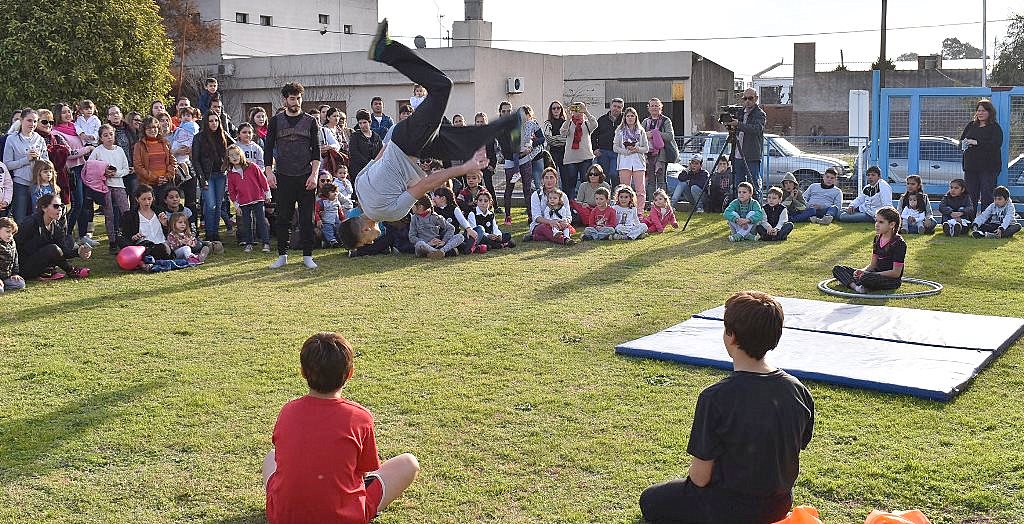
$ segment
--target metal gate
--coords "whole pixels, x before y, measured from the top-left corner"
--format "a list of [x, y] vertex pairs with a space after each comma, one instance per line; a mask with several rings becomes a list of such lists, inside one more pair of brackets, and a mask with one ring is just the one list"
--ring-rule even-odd
[[1002, 88], [962, 87], [936, 88], [879, 88], [879, 75], [875, 70], [873, 80], [871, 121], [872, 137], [869, 146], [870, 164], [879, 166], [885, 179], [890, 182], [895, 193], [904, 192], [906, 175], [917, 174], [922, 177], [926, 192], [934, 196], [945, 194], [950, 180], [963, 177], [962, 156], [959, 139], [967, 123], [973, 118], [978, 100], [982, 98], [990, 98], [996, 110], [996, 120], [1003, 131], [1002, 168], [997, 184], [1007, 186], [1019, 202], [1024, 195], [1024, 87]]

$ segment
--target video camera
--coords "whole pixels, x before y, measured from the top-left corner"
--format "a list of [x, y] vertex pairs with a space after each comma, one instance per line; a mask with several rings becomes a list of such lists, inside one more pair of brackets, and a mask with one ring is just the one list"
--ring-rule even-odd
[[720, 113], [718, 119], [719, 123], [725, 124], [733, 120], [742, 120], [745, 109], [742, 105], [729, 105], [725, 106], [720, 106]]

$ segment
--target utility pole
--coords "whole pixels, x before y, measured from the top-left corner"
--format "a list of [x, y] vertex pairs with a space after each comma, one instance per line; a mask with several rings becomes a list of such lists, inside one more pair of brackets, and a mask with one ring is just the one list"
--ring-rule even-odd
[[879, 56], [878, 63], [880, 87], [885, 87], [884, 77], [885, 78], [886, 50], [886, 27], [887, 5], [887, 0], [882, 0], [881, 21], [880, 53]]
[[987, 0], [982, 0], [982, 14], [983, 18], [982, 23], [983, 32], [982, 41], [982, 59], [981, 82], [981, 87], [987, 87]]

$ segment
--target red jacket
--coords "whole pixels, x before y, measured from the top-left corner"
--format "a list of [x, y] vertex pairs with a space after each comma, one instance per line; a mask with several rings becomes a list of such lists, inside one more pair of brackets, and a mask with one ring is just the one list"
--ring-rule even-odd
[[262, 170], [255, 163], [251, 163], [240, 173], [233, 170], [228, 171], [227, 190], [230, 200], [240, 205], [245, 205], [260, 201], [264, 201], [269, 190], [268, 181]]
[[678, 228], [678, 224], [676, 218], [674, 210], [670, 207], [664, 208], [664, 211], [659, 210], [662, 208], [653, 207], [648, 215], [641, 220], [647, 225], [650, 233], [658, 233], [662, 232], [670, 225], [674, 228]]
[[608, 227], [615, 228], [618, 224], [618, 217], [615, 211], [611, 206], [607, 206], [603, 211], [595, 207], [590, 209], [590, 213], [586, 225], [588, 227]]

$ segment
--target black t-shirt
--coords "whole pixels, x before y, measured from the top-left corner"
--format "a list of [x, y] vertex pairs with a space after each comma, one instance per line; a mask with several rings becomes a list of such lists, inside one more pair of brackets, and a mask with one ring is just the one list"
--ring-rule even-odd
[[781, 370], [765, 374], [738, 371], [701, 392], [698, 398], [687, 452], [696, 458], [714, 461], [710, 486], [730, 490], [739, 494], [761, 497], [790, 494], [799, 472], [799, 453], [811, 441], [814, 419], [814, 403], [809, 391], [795, 378]]
[[876, 258], [875, 269], [878, 272], [888, 271], [893, 269], [895, 263], [904, 264], [906, 254], [907, 246], [901, 235], [897, 234], [883, 247], [880, 246], [880, 237], [876, 236], [873, 242], [873, 254]]

